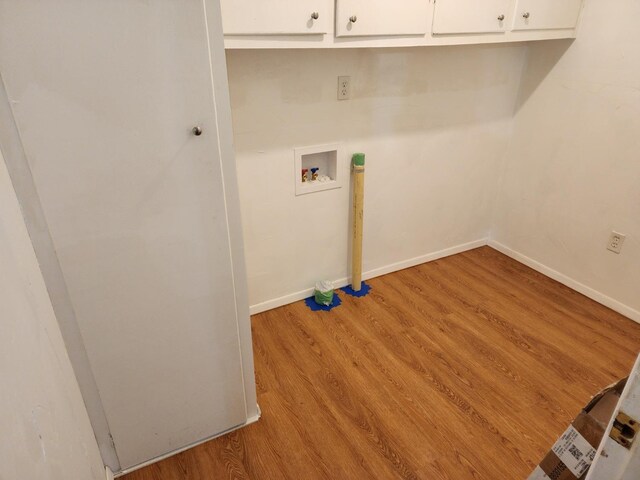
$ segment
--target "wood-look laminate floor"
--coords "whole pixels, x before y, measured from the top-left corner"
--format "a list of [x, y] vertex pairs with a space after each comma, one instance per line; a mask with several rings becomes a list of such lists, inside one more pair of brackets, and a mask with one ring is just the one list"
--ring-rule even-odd
[[263, 415], [260, 422], [125, 476], [126, 480], [309, 479], [524, 479], [594, 392], [628, 373], [640, 348], [639, 325], [489, 248], [485, 247], [370, 280], [373, 292], [360, 299], [341, 294], [342, 306], [330, 312], [311, 312], [302, 301], [252, 317], [259, 404]]

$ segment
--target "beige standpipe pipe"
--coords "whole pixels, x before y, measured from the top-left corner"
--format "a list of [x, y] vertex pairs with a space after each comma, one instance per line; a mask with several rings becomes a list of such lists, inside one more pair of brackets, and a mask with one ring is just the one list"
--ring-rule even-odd
[[357, 153], [352, 156], [353, 168], [353, 208], [352, 249], [352, 289], [357, 292], [361, 290], [362, 278], [362, 252], [363, 230], [363, 213], [364, 191], [365, 155], [362, 153]]

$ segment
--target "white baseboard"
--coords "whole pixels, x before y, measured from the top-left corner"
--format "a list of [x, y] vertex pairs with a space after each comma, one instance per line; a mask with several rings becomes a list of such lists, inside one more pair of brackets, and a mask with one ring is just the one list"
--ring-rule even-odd
[[[243, 423], [227, 430], [203, 439], [183, 447], [164, 454], [142, 463], [123, 470], [114, 475], [117, 478], [123, 476], [152, 464], [158, 462], [192, 448], [224, 435], [228, 434], [236, 430], [243, 428], [256, 422], [260, 419], [261, 413], [259, 405], [257, 405], [258, 414], [250, 417]], [[111, 471], [106, 467], [108, 472]]]
[[[459, 245], [406, 260], [398, 262], [371, 270], [363, 273], [363, 279], [366, 280], [435, 260], [476, 248], [487, 245], [488, 239], [485, 238]], [[250, 312], [252, 315], [295, 302], [306, 298], [312, 295], [314, 291], [313, 287], [250, 306]], [[341, 288], [349, 285], [350, 279], [346, 277], [333, 280], [334, 288]]]
[[114, 480], [114, 474], [108, 466], [105, 466], [106, 480]]
[[[373, 278], [459, 253], [476, 248], [487, 245], [549, 277], [633, 320], [640, 323], [640, 312], [551, 268], [516, 251], [494, 240], [485, 238], [452, 247], [371, 270], [363, 273], [363, 280]], [[295, 302], [307, 298], [313, 294], [313, 287], [250, 306], [250, 311], [252, 315]], [[336, 289], [349, 285], [350, 279], [345, 277], [332, 281]]]
[[504, 245], [494, 240], [489, 240], [488, 245], [502, 253], [514, 259], [580, 293], [603, 305], [604, 305], [636, 322], [640, 323], [640, 312], [612, 298], [565, 275]]

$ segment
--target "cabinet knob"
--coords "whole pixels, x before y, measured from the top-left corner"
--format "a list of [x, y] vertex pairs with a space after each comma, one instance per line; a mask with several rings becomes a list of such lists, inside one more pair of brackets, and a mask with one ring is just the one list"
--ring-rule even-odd
[[201, 135], [203, 131], [201, 127], [199, 126], [194, 126], [192, 130], [193, 135], [198, 136], [200, 136]]
[[504, 14], [500, 14], [497, 18], [499, 21], [503, 21], [505, 19], [505, 15]]
[[314, 12], [312, 13], [311, 14], [311, 19], [316, 20], [319, 18], [319, 14], [318, 12]]
[[355, 23], [357, 20], [357, 16], [353, 15], [349, 18], [349, 20], [351, 23]]
[[528, 19], [530, 17], [530, 13], [528, 12], [526, 12], [522, 14], [523, 18]]

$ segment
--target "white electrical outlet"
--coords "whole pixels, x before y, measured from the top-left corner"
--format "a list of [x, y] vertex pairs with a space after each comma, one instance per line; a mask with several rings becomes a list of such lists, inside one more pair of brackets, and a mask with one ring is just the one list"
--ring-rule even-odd
[[625, 235], [614, 231], [612, 231], [607, 245], [607, 249], [617, 254], [621, 253], [622, 246], [626, 237]]
[[337, 96], [338, 100], [345, 100], [350, 98], [350, 76], [338, 76], [338, 91]]

